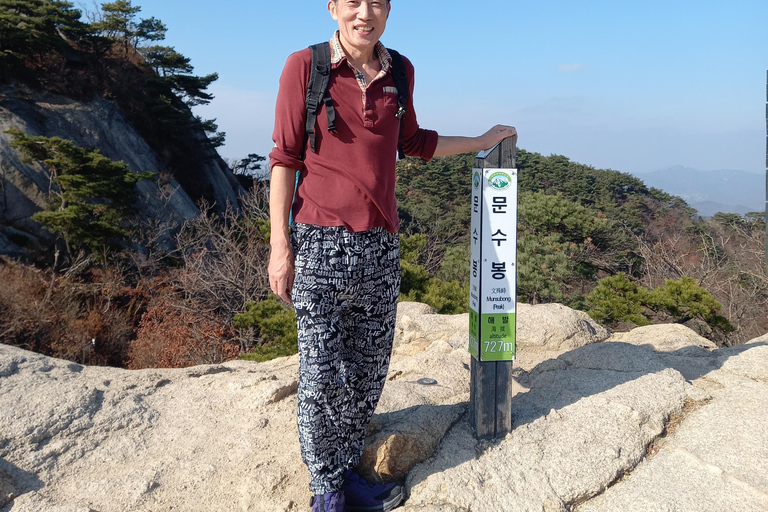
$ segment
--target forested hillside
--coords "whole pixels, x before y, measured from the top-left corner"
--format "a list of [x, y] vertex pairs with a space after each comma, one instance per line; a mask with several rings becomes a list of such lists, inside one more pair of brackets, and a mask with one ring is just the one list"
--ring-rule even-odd
[[[575, 163], [563, 156], [546, 156], [521, 150], [518, 156], [519, 182], [518, 243], [518, 300], [528, 303], [561, 302], [586, 311], [613, 329], [655, 322], [682, 322], [721, 344], [737, 343], [763, 333], [767, 327], [768, 283], [763, 257], [764, 223], [763, 217], [720, 214], [705, 222], [682, 199], [645, 186], [642, 181], [628, 174]], [[441, 302], [449, 294], [466, 301], [468, 282], [468, 243], [470, 216], [467, 200], [474, 155], [437, 159], [428, 163], [413, 159], [399, 162], [398, 190], [404, 239], [405, 252], [404, 293], [412, 299], [428, 301], [447, 313], [466, 309]]]
[[[206, 89], [217, 75], [195, 76], [189, 60], [173, 48], [158, 45], [166, 30], [160, 20], [139, 18], [140, 8], [125, 0], [101, 4], [99, 11], [84, 17], [70, 2], [46, 0], [0, 0], [0, 86], [13, 88], [16, 104], [32, 89], [84, 100], [95, 96], [115, 102], [160, 158], [168, 176], [128, 172], [124, 163], [111, 161], [94, 148], [83, 148], [64, 138], [39, 137], [13, 130], [11, 148], [24, 160], [49, 172], [48, 207], [30, 217], [56, 238], [45, 251], [0, 258], [0, 341], [79, 362], [135, 368], [184, 366], [241, 357], [263, 359], [295, 352], [296, 334], [293, 312], [270, 294], [266, 271], [269, 253], [266, 184], [242, 176], [259, 171], [263, 157], [254, 155], [229, 163], [250, 190], [237, 204], [214, 206], [199, 162], [220, 158], [214, 148], [223, 141], [213, 122], [196, 118], [189, 108], [212, 99]], [[521, 150], [519, 156], [518, 297], [525, 303], [561, 302], [585, 311], [613, 330], [656, 322], [682, 322], [721, 344], [738, 343], [767, 331], [768, 277], [763, 260], [764, 222], [761, 217], [719, 214], [704, 223], [681, 199], [648, 187], [632, 176]], [[474, 154], [431, 160], [406, 159], [398, 162], [397, 194], [401, 218], [402, 300], [426, 301], [442, 314], [467, 311], [469, 270], [470, 177]], [[155, 223], [138, 223], [132, 215], [136, 180], [175, 178], [199, 203], [201, 215], [171, 229], [159, 217]], [[172, 244], [157, 243], [171, 233]]]
[[204, 120], [192, 114], [190, 107], [210, 102], [214, 97], [206, 90], [219, 76], [215, 73], [197, 76], [189, 59], [172, 47], [160, 45], [168, 28], [159, 20], [139, 18], [141, 7], [132, 5], [129, 0], [102, 3], [95, 12], [84, 14], [70, 2], [58, 0], [0, 0], [0, 84], [18, 84], [24, 90], [44, 91], [83, 101], [99, 96], [117, 102], [129, 121], [148, 143], [162, 161], [168, 174], [174, 177], [193, 198], [213, 201], [208, 179], [202, 174], [200, 162], [219, 157], [214, 148], [223, 144], [224, 134], [217, 131], [215, 120]]

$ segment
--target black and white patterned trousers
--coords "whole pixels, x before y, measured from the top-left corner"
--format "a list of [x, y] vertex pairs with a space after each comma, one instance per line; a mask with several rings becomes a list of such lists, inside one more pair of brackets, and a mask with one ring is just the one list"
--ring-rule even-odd
[[353, 233], [342, 227], [322, 227], [299, 224], [294, 227], [292, 238], [296, 273], [291, 295], [297, 316], [300, 362], [298, 396], [298, 423], [302, 458], [309, 469], [311, 490], [316, 494], [337, 491], [341, 486], [343, 472], [358, 465], [363, 450], [366, 428], [373, 414], [385, 383], [391, 353], [400, 283], [399, 237], [382, 228]]

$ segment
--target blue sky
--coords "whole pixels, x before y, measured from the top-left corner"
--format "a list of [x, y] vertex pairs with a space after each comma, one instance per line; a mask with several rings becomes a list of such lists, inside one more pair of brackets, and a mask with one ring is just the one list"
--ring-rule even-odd
[[[408, 56], [416, 68], [415, 104], [421, 126], [449, 135], [478, 135], [496, 123], [513, 124], [519, 131], [519, 147], [547, 155], [559, 153], [583, 164], [635, 173], [682, 165], [702, 170], [729, 169], [765, 172], [765, 110], [768, 61], [768, 2], [764, 0], [647, 0], [643, 2], [583, 0], [486, 1], [477, 3], [452, 0], [393, 0], [391, 15], [382, 42]], [[227, 133], [227, 144], [219, 150], [223, 157], [238, 158], [254, 152], [265, 156], [270, 151], [275, 99], [282, 66], [289, 53], [329, 38], [336, 26], [322, 0], [269, 1], [133, 0], [142, 9], [139, 18], [157, 17], [169, 27], [165, 43], [190, 58], [198, 75], [218, 71], [220, 78], [210, 89], [217, 98], [196, 112], [206, 118], [216, 118], [221, 130]]]

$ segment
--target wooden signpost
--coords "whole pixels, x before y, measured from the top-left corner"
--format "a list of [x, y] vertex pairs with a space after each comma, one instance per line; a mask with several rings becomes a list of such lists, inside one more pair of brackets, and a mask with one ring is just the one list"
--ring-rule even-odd
[[499, 438], [512, 430], [511, 387], [512, 380], [511, 371], [516, 348], [515, 337], [516, 319], [516, 275], [517, 271], [516, 250], [517, 202], [516, 137], [510, 137], [490, 150], [478, 153], [472, 175], [472, 204], [469, 350], [471, 354], [470, 420], [478, 439]]

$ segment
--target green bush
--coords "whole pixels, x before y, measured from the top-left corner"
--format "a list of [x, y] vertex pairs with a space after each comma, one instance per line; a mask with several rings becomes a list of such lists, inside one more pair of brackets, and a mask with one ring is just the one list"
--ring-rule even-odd
[[425, 303], [431, 306], [439, 314], [453, 314], [468, 312], [469, 284], [463, 284], [457, 280], [445, 281], [432, 277], [424, 267], [401, 260], [402, 281], [399, 300]]
[[469, 244], [466, 243], [461, 245], [448, 247], [440, 264], [440, 268], [436, 276], [443, 281], [449, 281], [456, 280], [463, 285], [468, 285], [470, 281], [471, 253]]
[[727, 319], [719, 314], [722, 308], [721, 303], [716, 300], [712, 294], [697, 284], [693, 278], [685, 276], [677, 280], [666, 280], [664, 285], [657, 287], [649, 294], [648, 305], [655, 310], [664, 311], [671, 315], [677, 323], [683, 323], [696, 318], [702, 319], [714, 330], [718, 330], [724, 333], [733, 332], [734, 328]]
[[127, 222], [135, 211], [136, 183], [140, 180], [155, 180], [155, 175], [149, 172], [134, 173], [129, 170], [127, 164], [110, 160], [97, 149], [83, 148], [71, 141], [55, 137], [29, 136], [17, 129], [10, 129], [5, 132], [11, 135], [11, 147], [17, 150], [25, 163], [41, 162], [50, 174], [51, 183], [48, 209], [33, 214], [32, 219], [42, 224], [45, 229], [60, 236], [65, 240], [68, 249], [87, 249], [98, 255], [104, 247], [115, 242], [128, 239]]
[[723, 306], [712, 295], [698, 284], [692, 277], [683, 277], [677, 280], [666, 280], [665, 284], [650, 291], [629, 280], [625, 274], [621, 273], [600, 280], [597, 285], [586, 297], [587, 312], [594, 319], [607, 325], [614, 325], [620, 322], [630, 322], [640, 326], [650, 324], [651, 320], [645, 311], [655, 314], [656, 322], [667, 320], [682, 324], [692, 320], [702, 320], [714, 331], [719, 334], [727, 334], [734, 331], [732, 324], [724, 317], [719, 314]]
[[431, 279], [428, 285], [426, 292], [422, 297], [420, 301], [430, 305], [438, 314], [457, 314], [469, 312], [469, 285], [463, 285], [458, 281], [442, 281], [438, 279]]
[[285, 307], [276, 296], [272, 295], [263, 301], [246, 303], [246, 312], [235, 315], [234, 324], [236, 328], [245, 330], [252, 329], [257, 331], [261, 344], [248, 353], [241, 355], [242, 359], [251, 360], [261, 362], [283, 356], [292, 355], [298, 353], [296, 318], [294, 311]]
[[586, 303], [589, 308], [588, 313], [591, 317], [600, 322], [609, 325], [621, 322], [630, 322], [640, 326], [650, 324], [650, 319], [643, 313], [643, 305], [647, 303], [648, 291], [629, 280], [623, 272], [619, 274], [601, 279], [598, 284], [586, 297]]
[[424, 267], [401, 260], [401, 275], [400, 300], [420, 301], [421, 296], [426, 293], [431, 277], [429, 273]]

